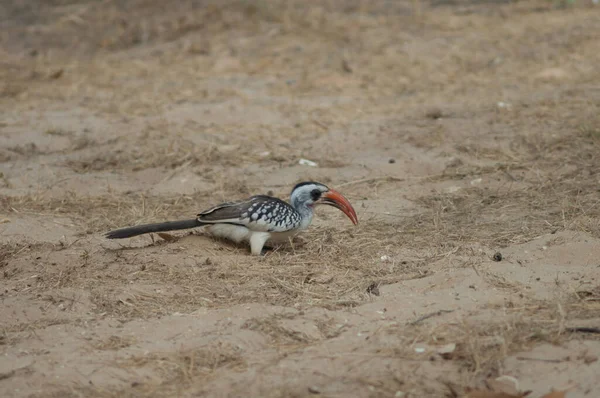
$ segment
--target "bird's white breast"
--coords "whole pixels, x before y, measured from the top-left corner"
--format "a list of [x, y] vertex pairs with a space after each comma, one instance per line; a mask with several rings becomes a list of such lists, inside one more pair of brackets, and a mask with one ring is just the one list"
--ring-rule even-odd
[[207, 231], [215, 237], [227, 239], [237, 243], [240, 243], [244, 241], [249, 241], [252, 232], [247, 227], [239, 225], [227, 224], [214, 224], [206, 227]]
[[[240, 243], [244, 241], [250, 241], [253, 234], [259, 233], [263, 234], [266, 232], [258, 231], [253, 231], [244, 226], [228, 224], [213, 224], [206, 227], [207, 232], [216, 237], [230, 240], [237, 243]], [[289, 230], [291, 231], [279, 232], [273, 232], [269, 233], [269, 241], [278, 242], [285, 242], [290, 238], [295, 236], [300, 230]]]

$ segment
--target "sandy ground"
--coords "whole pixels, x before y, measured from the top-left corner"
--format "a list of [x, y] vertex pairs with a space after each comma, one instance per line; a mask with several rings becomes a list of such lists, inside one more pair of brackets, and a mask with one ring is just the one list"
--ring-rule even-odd
[[[271, 1], [20, 1], [0, 4], [0, 396], [7, 397], [157, 397], [172, 396], [251, 397], [515, 397], [530, 389], [529, 398], [567, 389], [567, 397], [600, 397], [600, 259], [600, 9], [587, 0], [573, 4], [545, 1]], [[174, 233], [172, 241], [149, 235], [116, 242], [101, 237], [109, 229], [140, 223], [187, 218], [221, 201], [270, 192], [285, 199], [294, 183], [312, 178], [347, 194], [361, 221], [356, 228], [336, 209], [320, 209], [312, 228], [300, 238], [260, 259], [249, 256], [248, 249], [213, 240], [200, 231]], [[317, 168], [298, 164], [302, 157], [318, 163]]]

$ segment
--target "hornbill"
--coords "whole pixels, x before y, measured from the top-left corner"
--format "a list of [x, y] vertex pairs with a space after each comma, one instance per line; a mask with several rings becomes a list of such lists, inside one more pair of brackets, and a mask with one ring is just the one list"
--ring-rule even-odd
[[193, 219], [141, 225], [129, 227], [108, 232], [105, 236], [109, 239], [122, 239], [148, 233], [187, 229], [198, 227], [204, 227], [213, 236], [230, 240], [237, 243], [244, 242], [249, 242], [252, 255], [260, 255], [266, 242], [283, 242], [294, 236], [311, 224], [314, 212], [314, 206], [322, 204], [329, 205], [339, 209], [348, 216], [354, 225], [358, 224], [356, 212], [348, 200], [340, 193], [318, 182], [301, 182], [295, 186], [291, 192], [289, 203], [275, 197], [263, 195], [256, 195], [242, 201], [222, 203], [199, 214]]

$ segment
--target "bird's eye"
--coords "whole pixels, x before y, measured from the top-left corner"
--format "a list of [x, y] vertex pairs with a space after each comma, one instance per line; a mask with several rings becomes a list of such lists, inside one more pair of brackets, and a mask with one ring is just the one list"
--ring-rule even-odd
[[315, 189], [311, 191], [311, 197], [313, 201], [314, 201], [318, 200], [321, 196], [321, 191], [317, 189]]

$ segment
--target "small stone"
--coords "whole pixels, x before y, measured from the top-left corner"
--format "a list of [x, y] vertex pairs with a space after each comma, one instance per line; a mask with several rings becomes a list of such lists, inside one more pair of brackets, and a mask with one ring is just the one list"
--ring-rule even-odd
[[440, 108], [434, 107], [427, 110], [426, 115], [427, 118], [435, 120], [439, 119], [443, 117], [443, 112]]
[[228, 56], [224, 56], [226, 57], [221, 57], [217, 59], [212, 69], [219, 72], [229, 72], [238, 71], [241, 67], [241, 62], [239, 58]]
[[308, 389], [309, 393], [314, 394], [320, 394], [321, 392], [320, 388], [316, 386], [309, 386]]
[[565, 79], [570, 76], [569, 75], [564, 69], [558, 68], [547, 68], [538, 73], [537, 78], [541, 80], [561, 80]]
[[342, 68], [344, 72], [348, 73], [352, 73], [353, 71], [353, 69], [347, 60], [343, 60], [342, 63]]
[[378, 296], [380, 295], [379, 286], [377, 283], [373, 282], [366, 288], [367, 293], [372, 294], [376, 296]]
[[303, 165], [312, 167], [316, 167], [319, 165], [315, 162], [307, 159], [300, 159], [298, 163], [301, 165]]
[[523, 396], [520, 393], [519, 380], [511, 376], [504, 375], [494, 379], [489, 379], [485, 382], [491, 387], [493, 391], [500, 393], [506, 394], [510, 396]]
[[446, 162], [446, 167], [449, 168], [458, 167], [462, 165], [463, 165], [463, 161], [460, 159], [455, 157], [451, 157], [450, 159], [449, 157], [447, 164]]
[[392, 158], [388, 160], [389, 165], [390, 164], [394, 164], [396, 161], [396, 160]]
[[598, 361], [598, 357], [595, 355], [589, 354], [585, 356], [584, 357], [584, 363], [589, 365], [590, 364], [595, 362]]
[[437, 352], [442, 358], [447, 359], [451, 359], [453, 354], [456, 349], [456, 345], [455, 343], [451, 343], [440, 347], [437, 351]]

